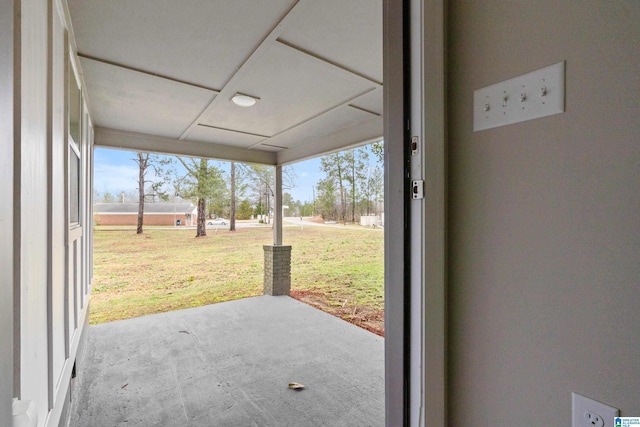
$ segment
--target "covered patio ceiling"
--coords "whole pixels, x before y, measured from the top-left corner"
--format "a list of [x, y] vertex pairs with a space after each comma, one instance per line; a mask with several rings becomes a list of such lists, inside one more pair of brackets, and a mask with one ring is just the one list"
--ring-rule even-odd
[[[382, 138], [382, 2], [378, 0], [232, 0], [68, 0], [71, 21], [89, 108], [95, 129], [95, 145], [101, 146], [281, 165]], [[236, 106], [230, 99], [238, 92], [258, 99], [250, 108]]]

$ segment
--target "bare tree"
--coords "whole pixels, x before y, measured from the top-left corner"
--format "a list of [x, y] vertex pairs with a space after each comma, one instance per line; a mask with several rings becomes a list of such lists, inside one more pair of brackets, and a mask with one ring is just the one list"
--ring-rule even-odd
[[229, 188], [230, 186], [230, 231], [235, 231], [235, 224], [238, 214], [238, 200], [243, 197], [247, 187], [245, 179], [250, 172], [246, 166], [241, 163], [231, 162], [230, 167]]
[[[149, 154], [151, 153], [138, 152], [137, 157], [133, 159], [137, 164], [139, 169], [138, 180], [138, 213], [136, 234], [143, 234], [144, 210], [144, 204], [147, 196], [159, 196], [163, 199], [167, 198], [166, 194], [160, 191], [161, 187], [165, 184], [165, 179], [154, 181], [147, 179], [147, 174], [150, 168], [154, 171], [154, 175], [158, 178], [162, 178], [162, 170], [160, 166], [163, 162], [158, 156]], [[145, 193], [145, 185], [151, 183], [150, 189], [151, 193]]]
[[342, 153], [343, 155], [348, 173], [347, 180], [350, 184], [351, 221], [355, 224], [355, 212], [357, 203], [357, 199], [360, 195], [358, 189], [358, 183], [363, 181], [366, 179], [365, 170], [366, 164], [368, 161], [368, 153], [365, 148], [360, 147], [360, 148], [349, 150]]
[[[243, 165], [243, 171], [255, 179], [253, 189], [256, 195], [257, 204], [261, 209], [266, 205], [267, 221], [268, 223], [271, 206], [271, 201], [275, 196], [274, 190], [275, 182], [275, 168], [269, 166], [255, 165]], [[282, 185], [283, 189], [290, 189], [295, 186], [294, 182], [296, 177], [295, 173], [291, 167], [287, 166], [283, 168], [283, 181]], [[264, 195], [265, 203], [261, 202]]]
[[347, 162], [344, 152], [339, 152], [328, 155], [321, 158], [321, 169], [327, 176], [324, 181], [333, 180], [338, 188], [340, 200], [340, 219], [344, 222], [346, 222], [346, 193], [344, 183], [348, 178], [346, 174]]
[[362, 197], [362, 202], [367, 215], [370, 215], [371, 213], [378, 214], [377, 208], [378, 202], [383, 193], [383, 171], [382, 167], [378, 165], [374, 166], [369, 165], [366, 169], [366, 175], [364, 180], [360, 181], [360, 193]]

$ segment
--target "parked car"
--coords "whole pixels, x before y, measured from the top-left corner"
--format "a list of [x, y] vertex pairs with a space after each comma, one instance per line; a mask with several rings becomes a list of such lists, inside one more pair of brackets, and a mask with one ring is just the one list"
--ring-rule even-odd
[[207, 223], [207, 225], [227, 225], [228, 223], [228, 221], [222, 218], [215, 218], [217, 219], [209, 220]]

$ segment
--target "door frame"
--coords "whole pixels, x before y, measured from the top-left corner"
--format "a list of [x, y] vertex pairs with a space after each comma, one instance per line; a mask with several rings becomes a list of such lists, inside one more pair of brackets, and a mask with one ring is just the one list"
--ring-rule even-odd
[[[446, 0], [384, 0], [384, 124], [385, 158], [385, 359], [386, 426], [446, 426], [446, 199], [446, 29], [445, 22]], [[411, 187], [413, 180], [424, 182], [424, 199], [411, 199]], [[417, 153], [412, 154], [411, 137], [418, 137]]]
[[9, 422], [12, 418], [12, 400], [14, 393], [14, 288], [14, 199], [16, 188], [14, 184], [14, 149], [19, 137], [19, 130], [14, 128], [15, 101], [14, 60], [14, 21], [15, 13], [13, 0], [0, 0], [0, 27], [2, 31], [0, 38], [0, 180], [3, 184], [3, 202], [0, 207], [0, 271], [4, 272], [0, 276], [0, 323], [2, 327], [0, 333], [0, 379], [0, 423]]

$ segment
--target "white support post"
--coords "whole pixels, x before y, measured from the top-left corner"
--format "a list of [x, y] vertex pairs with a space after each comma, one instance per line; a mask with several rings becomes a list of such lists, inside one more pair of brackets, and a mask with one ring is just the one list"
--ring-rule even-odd
[[283, 246], [282, 231], [283, 218], [282, 201], [282, 166], [277, 165], [275, 172], [275, 191], [273, 231], [274, 235], [274, 242], [273, 246], [267, 245], [263, 245], [264, 253], [264, 294], [273, 296], [278, 295], [289, 295], [291, 284], [291, 246]]
[[282, 245], [283, 239], [283, 231], [282, 227], [283, 221], [282, 198], [282, 166], [278, 164], [275, 168], [275, 192], [274, 215], [274, 224], [273, 228], [274, 234], [274, 245], [278, 246]]

